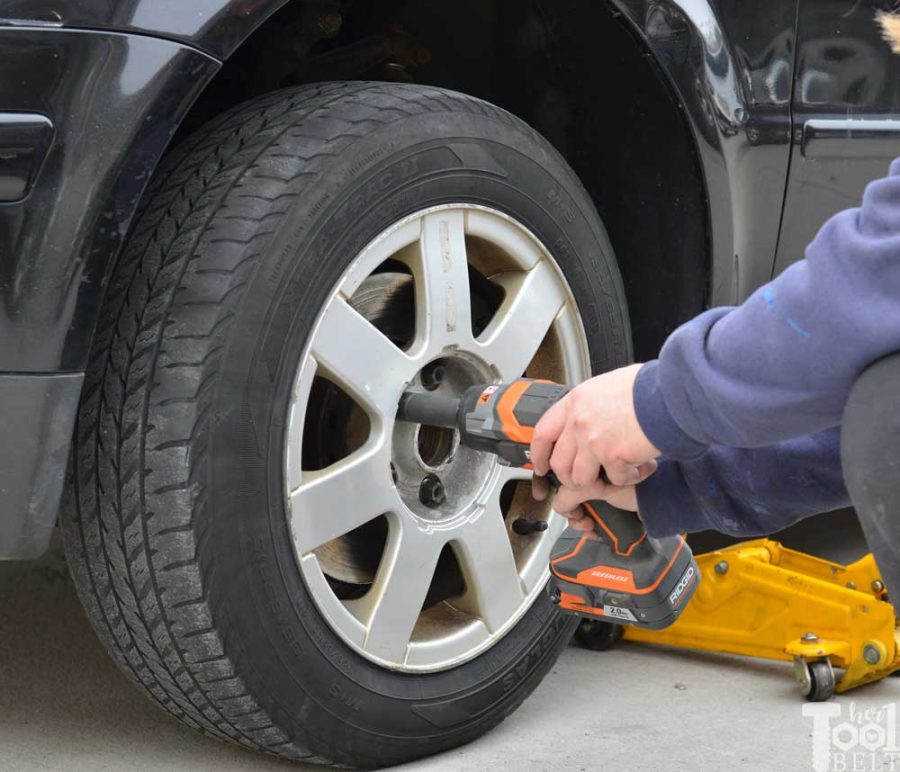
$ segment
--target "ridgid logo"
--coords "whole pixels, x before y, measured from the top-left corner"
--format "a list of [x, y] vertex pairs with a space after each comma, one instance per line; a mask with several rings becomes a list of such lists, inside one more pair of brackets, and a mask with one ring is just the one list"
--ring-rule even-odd
[[900, 772], [900, 749], [898, 742], [897, 704], [889, 704], [879, 707], [861, 707], [852, 702], [847, 705], [831, 702], [807, 703], [802, 706], [803, 715], [812, 718], [812, 767], [815, 772]]

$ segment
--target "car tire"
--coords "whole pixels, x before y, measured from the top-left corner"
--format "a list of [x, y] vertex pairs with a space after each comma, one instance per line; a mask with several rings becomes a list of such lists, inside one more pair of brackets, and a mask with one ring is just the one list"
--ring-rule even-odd
[[[513, 711], [543, 678], [569, 639], [577, 620], [558, 613], [537, 585], [547, 578], [544, 565], [521, 609], [492, 626], [465, 611], [488, 603], [485, 592], [451, 612], [467, 619], [459, 629], [488, 636], [480, 648], [429, 660], [428, 647], [450, 646], [449, 637], [422, 639], [420, 668], [406, 650], [395, 663], [381, 650], [370, 653], [330, 620], [303, 565], [325, 563], [296, 547], [299, 514], [286, 493], [285, 466], [295, 452], [306, 460], [309, 428], [292, 450], [289, 424], [304, 358], [328, 308], [348, 302], [338, 287], [374, 239], [420, 212], [443, 211], [448, 219], [487, 217], [501, 240], [532, 234], [527, 250], [546, 249], [546, 280], [572, 301], [566, 334], [585, 342], [584, 364], [555, 370], [529, 365], [528, 374], [576, 377], [627, 363], [630, 355], [629, 330], [622, 286], [610, 244], [589, 198], [561, 157], [531, 129], [504, 111], [474, 98], [434, 88], [391, 84], [354, 83], [307, 86], [266, 95], [222, 115], [171, 152], [151, 183], [110, 282], [85, 381], [64, 518], [67, 554], [81, 599], [96, 630], [119, 667], [174, 717], [212, 736], [292, 759], [366, 767], [395, 764], [458, 746], [483, 734]], [[403, 308], [421, 277], [393, 258], [381, 265], [352, 300], [353, 313], [377, 326], [381, 300]], [[313, 417], [325, 443], [349, 421], [345, 396], [338, 393]], [[415, 613], [446, 613], [462, 589], [431, 589]], [[466, 269], [488, 296], [495, 291], [490, 267], [500, 254], [480, 243], [482, 270]], [[328, 589], [351, 608], [358, 566], [345, 578], [328, 575]], [[512, 373], [473, 356], [470, 378]], [[506, 312], [505, 288], [485, 313]], [[478, 457], [479, 475], [506, 474]], [[467, 565], [470, 558], [441, 553], [441, 560]], [[450, 450], [441, 464], [452, 464], [462, 451]], [[356, 501], [376, 495], [359, 488]]]

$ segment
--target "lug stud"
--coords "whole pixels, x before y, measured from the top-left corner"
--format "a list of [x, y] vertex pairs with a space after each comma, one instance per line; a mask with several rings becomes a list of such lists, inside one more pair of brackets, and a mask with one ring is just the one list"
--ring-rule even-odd
[[429, 391], [433, 391], [440, 387], [446, 375], [446, 368], [441, 362], [433, 362], [425, 367], [421, 372], [420, 377], [423, 387]]

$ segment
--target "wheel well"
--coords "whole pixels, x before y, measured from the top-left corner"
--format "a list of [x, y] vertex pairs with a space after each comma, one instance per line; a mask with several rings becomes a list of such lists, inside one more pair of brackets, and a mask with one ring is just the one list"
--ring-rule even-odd
[[234, 53], [194, 106], [179, 131], [181, 137], [217, 113], [259, 93], [302, 82], [363, 79], [412, 81], [455, 89], [496, 103], [522, 118], [553, 143], [579, 175], [603, 219], [617, 253], [629, 302], [636, 358], [653, 358], [670, 331], [705, 307], [709, 281], [708, 205], [698, 158], [687, 122], [653, 59], [618, 13], [594, 0], [297, 0], [277, 12]]

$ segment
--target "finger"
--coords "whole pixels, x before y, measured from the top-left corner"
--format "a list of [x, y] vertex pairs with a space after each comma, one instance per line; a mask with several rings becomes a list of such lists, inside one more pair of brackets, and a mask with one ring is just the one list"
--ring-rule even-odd
[[564, 512], [575, 509], [584, 501], [599, 500], [604, 500], [607, 494], [608, 486], [598, 479], [593, 484], [584, 488], [574, 489], [564, 487], [559, 489], [553, 499], [553, 508], [559, 511]]
[[573, 463], [572, 470], [572, 482], [575, 488], [580, 488], [589, 485], [599, 478], [600, 474], [600, 463], [587, 444], [579, 444], [577, 450]]
[[578, 506], [570, 511], [558, 513], [567, 520], [569, 525], [573, 526], [577, 523], [579, 523], [586, 519], [586, 520], [591, 521], [582, 507]]
[[619, 509], [632, 512], [636, 512], [638, 508], [637, 495], [635, 486], [629, 486], [621, 487], [609, 486], [606, 499], [609, 504]]
[[542, 501], [546, 500], [550, 492], [550, 484], [548, 479], [544, 476], [534, 475], [532, 478], [532, 497], [537, 501]]
[[638, 465], [638, 479], [635, 484], [642, 482], [651, 476], [658, 469], [658, 464], [656, 460], [652, 460]]
[[569, 520], [569, 524], [572, 529], [584, 533], [589, 532], [594, 530], [594, 524], [592, 520], [588, 519], [575, 520]]
[[580, 506], [566, 515], [566, 517], [570, 524], [578, 530], [590, 530], [593, 528], [594, 522], [584, 511]]
[[[582, 525], [586, 521], [580, 518], [576, 519], [577, 518], [567, 517], [566, 519], [566, 523], [568, 527], [574, 530], [583, 532], [586, 528]], [[588, 526], [588, 530], [591, 528]]]
[[550, 459], [556, 443], [565, 425], [566, 417], [565, 397], [549, 409], [538, 422], [535, 427], [531, 444], [531, 461], [538, 476], [546, 476], [550, 469]]
[[550, 467], [563, 486], [571, 488], [575, 487], [572, 483], [571, 475], [573, 462], [577, 451], [577, 446], [572, 432], [564, 432], [558, 439], [554, 446], [550, 459]]
[[604, 469], [611, 484], [617, 486], [625, 486], [634, 485], [642, 480], [640, 468], [638, 466], [629, 464], [622, 462], [616, 462], [604, 465]]
[[569, 524], [572, 529], [573, 530], [591, 538], [596, 538], [596, 534], [594, 521], [589, 518], [583, 518], [583, 519], [576, 521], [569, 520]]

